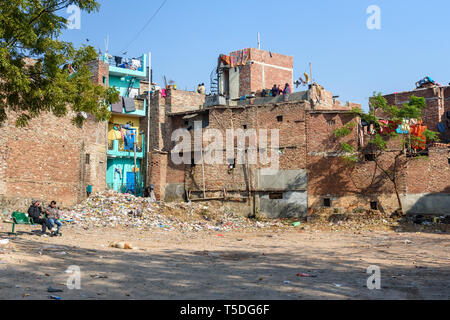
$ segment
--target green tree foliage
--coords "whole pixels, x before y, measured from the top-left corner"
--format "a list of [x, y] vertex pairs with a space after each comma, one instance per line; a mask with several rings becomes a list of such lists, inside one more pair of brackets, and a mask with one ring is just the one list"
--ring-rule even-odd
[[[399, 125], [397, 124], [390, 128], [393, 132], [382, 135], [378, 133], [371, 135], [368, 145], [372, 154], [375, 153], [375, 163], [377, 167], [384, 175], [388, 179], [393, 183], [396, 192], [400, 210], [402, 210], [402, 206], [400, 196], [398, 190], [398, 168], [399, 158], [407, 153], [412, 151], [411, 146], [418, 142], [423, 142], [420, 137], [408, 134], [399, 134], [395, 131]], [[377, 114], [383, 114], [383, 118], [391, 120], [393, 123], [400, 123], [405, 119], [414, 119], [421, 120], [423, 116], [423, 110], [427, 107], [426, 100], [422, 97], [411, 96], [409, 102], [404, 104], [400, 107], [393, 105], [389, 105], [381, 93], [374, 93], [369, 104], [370, 110], [367, 114], [360, 109], [352, 109], [353, 115], [368, 123], [373, 124], [378, 128], [385, 125], [380, 122], [381, 118]], [[378, 157], [387, 150], [387, 140], [394, 138], [399, 142], [398, 150], [394, 155], [394, 163], [391, 165], [382, 164]], [[343, 153], [342, 157], [345, 162], [353, 166], [363, 158], [359, 156], [359, 151], [349, 144], [344, 141], [341, 145], [341, 149]], [[346, 125], [335, 130], [335, 136], [339, 139], [351, 134], [356, 125], [353, 121]], [[439, 141], [438, 133], [427, 129], [423, 134], [428, 141]], [[407, 158], [406, 156], [405, 161], [415, 160], [425, 158], [421, 156]]]
[[16, 111], [19, 115], [16, 126], [26, 126], [29, 120], [38, 116], [43, 112], [50, 112], [59, 117], [66, 116], [70, 109], [79, 115], [73, 118], [76, 123], [82, 124], [84, 118], [80, 116], [80, 112], [92, 114], [99, 121], [107, 120], [110, 116], [108, 109], [109, 104], [118, 101], [118, 93], [115, 89], [105, 88], [91, 82], [91, 74], [87, 64], [97, 58], [97, 54], [94, 48], [90, 46], [75, 48], [72, 43], [58, 40], [63, 30], [67, 28], [67, 21], [62, 15], [68, 6], [75, 5], [83, 11], [89, 13], [99, 9], [99, 4], [94, 0], [10, 0], [0, 1], [0, 124], [6, 120], [8, 109]]

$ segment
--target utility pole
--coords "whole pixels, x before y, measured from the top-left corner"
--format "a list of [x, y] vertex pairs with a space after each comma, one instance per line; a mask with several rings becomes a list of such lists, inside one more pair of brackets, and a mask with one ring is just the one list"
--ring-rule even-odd
[[134, 142], [133, 146], [134, 152], [134, 178], [135, 188], [134, 192], [136, 196], [137, 194], [137, 152], [137, 133], [136, 131], [134, 138]]
[[[150, 135], [150, 120], [151, 122], [150, 115], [151, 101], [152, 79], [152, 55], [150, 51], [148, 57], [149, 61], [148, 72], [148, 83], [149, 81], [147, 100], [147, 111], [146, 109], [147, 117], [147, 126], [146, 139], [147, 143], [145, 146], [146, 150], [145, 151], [146, 166], [145, 171], [146, 178], [145, 179], [145, 184], [144, 188], [150, 185], [150, 181], [148, 181], [149, 177], [149, 163], [150, 165], [149, 157]], [[144, 152], [144, 144], [142, 148]]]

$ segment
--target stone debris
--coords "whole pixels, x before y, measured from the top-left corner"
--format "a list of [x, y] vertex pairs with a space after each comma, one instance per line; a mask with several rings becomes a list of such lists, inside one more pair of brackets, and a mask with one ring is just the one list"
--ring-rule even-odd
[[178, 230], [183, 231], [202, 231], [206, 230], [217, 231], [227, 231], [235, 229], [256, 229], [285, 226], [279, 221], [272, 220], [262, 221], [252, 220], [238, 215], [223, 206], [218, 205], [214, 207], [209, 203], [192, 202], [186, 203], [175, 203], [155, 202], [148, 198], [143, 198], [128, 194], [123, 194], [113, 191], [105, 191], [93, 195], [82, 203], [62, 212], [65, 222], [80, 226], [85, 229], [106, 227], [115, 228], [120, 227], [135, 228], [140, 230], [157, 229], [168, 231]]

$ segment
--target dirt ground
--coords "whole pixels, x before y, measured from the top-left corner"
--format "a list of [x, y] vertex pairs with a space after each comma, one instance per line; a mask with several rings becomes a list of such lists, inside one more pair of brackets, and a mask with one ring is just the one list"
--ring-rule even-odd
[[[58, 295], [62, 300], [81, 299], [225, 299], [288, 300], [311, 299], [434, 299], [445, 300], [450, 298], [450, 234], [396, 232], [391, 230], [356, 232], [343, 230], [333, 231], [303, 230], [299, 228], [225, 232], [221, 235], [216, 232], [184, 233], [177, 231], [141, 231], [134, 229], [83, 229], [75, 226], [65, 227], [63, 237], [54, 238], [40, 237], [31, 232], [37, 227], [19, 226], [21, 233], [18, 237], [8, 237], [9, 225], [0, 223], [0, 239], [11, 239], [8, 245], [0, 245], [0, 299], [49, 299], [49, 295]], [[369, 290], [366, 285], [367, 269], [371, 264], [381, 268], [381, 290]], [[81, 269], [81, 290], [69, 290], [66, 285], [69, 274], [64, 271], [73, 264]], [[108, 246], [113, 241], [128, 241], [139, 248], [135, 250], [114, 249]], [[48, 286], [61, 289], [63, 293], [47, 293]], [[306, 273], [316, 277], [298, 277], [297, 273]]]

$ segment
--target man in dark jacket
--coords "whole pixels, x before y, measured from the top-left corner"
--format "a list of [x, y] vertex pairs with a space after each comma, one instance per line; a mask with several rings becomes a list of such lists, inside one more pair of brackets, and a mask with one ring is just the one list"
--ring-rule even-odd
[[279, 95], [280, 91], [276, 84], [274, 84], [274, 86], [272, 88], [271, 93], [272, 91], [272, 96], [275, 97]]
[[28, 210], [28, 214], [35, 224], [41, 224], [42, 226], [42, 233], [46, 233], [47, 226], [51, 230], [51, 226], [48, 220], [48, 219], [41, 217], [42, 213], [42, 209], [40, 205], [39, 201], [33, 199], [32, 204]]

